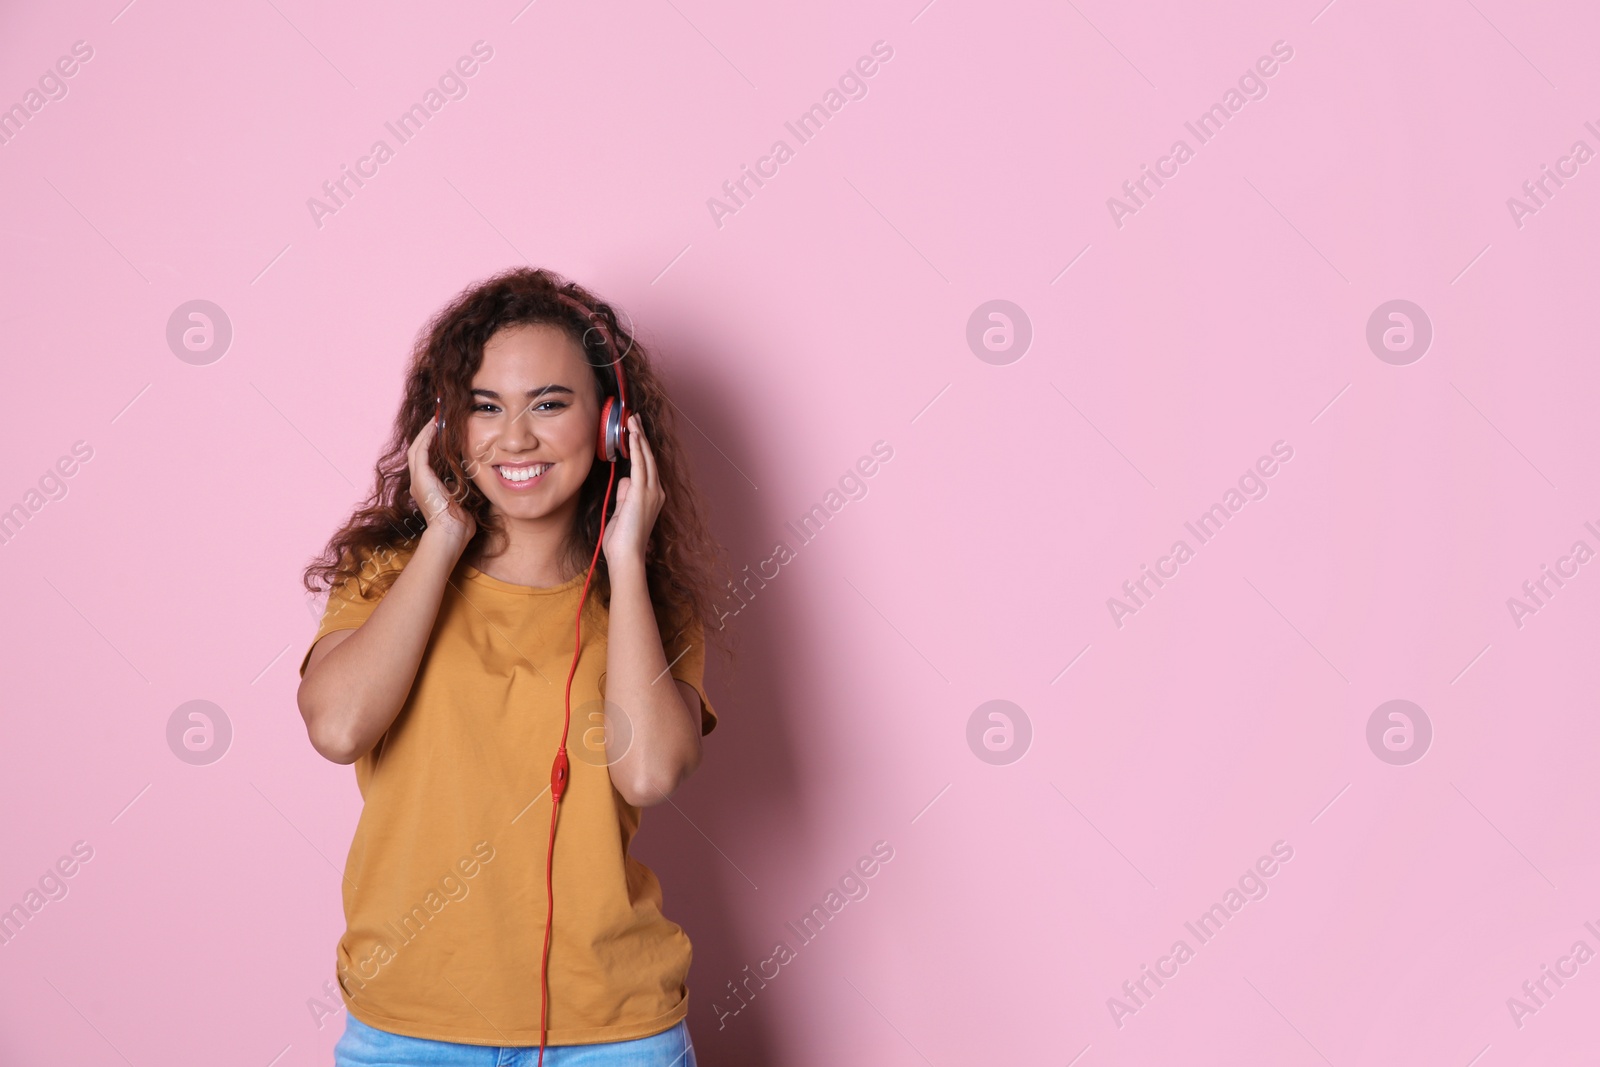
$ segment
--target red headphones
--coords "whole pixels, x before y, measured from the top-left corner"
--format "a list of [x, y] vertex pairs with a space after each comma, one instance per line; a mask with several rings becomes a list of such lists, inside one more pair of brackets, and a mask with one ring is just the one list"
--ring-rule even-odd
[[[620, 356], [616, 356], [611, 363], [617, 386], [617, 395], [605, 397], [601, 409], [597, 447], [597, 457], [604, 462], [615, 462], [619, 455], [625, 459], [630, 458], [627, 450], [626, 426], [632, 411], [627, 405], [625, 383]], [[598, 314], [591, 313], [594, 324], [589, 329], [601, 332], [604, 347], [608, 354], [615, 351], [611, 336], [602, 319]]]

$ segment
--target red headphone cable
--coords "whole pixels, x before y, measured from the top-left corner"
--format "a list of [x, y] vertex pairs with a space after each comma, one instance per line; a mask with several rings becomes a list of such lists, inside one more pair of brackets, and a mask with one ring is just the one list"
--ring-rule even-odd
[[581, 649], [581, 618], [584, 605], [603, 541], [607, 509], [616, 471], [616, 462], [612, 461], [601, 512], [600, 531], [580, 601], [575, 626], [575, 650], [566, 685], [564, 726], [551, 774], [552, 809], [547, 851], [547, 906], [546, 929], [541, 965], [541, 1037], [538, 1064], [542, 1067], [547, 1031], [548, 985], [547, 972], [552, 933], [553, 909], [553, 850], [557, 812], [568, 781], [569, 765], [565, 742], [570, 725], [570, 692]]

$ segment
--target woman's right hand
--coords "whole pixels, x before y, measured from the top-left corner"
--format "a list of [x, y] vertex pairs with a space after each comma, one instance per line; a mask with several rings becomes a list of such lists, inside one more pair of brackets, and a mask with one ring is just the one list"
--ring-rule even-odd
[[463, 550], [476, 532], [476, 519], [445, 487], [431, 465], [430, 450], [438, 434], [436, 421], [430, 418], [408, 448], [411, 498], [427, 520], [427, 532], [434, 532], [458, 551]]

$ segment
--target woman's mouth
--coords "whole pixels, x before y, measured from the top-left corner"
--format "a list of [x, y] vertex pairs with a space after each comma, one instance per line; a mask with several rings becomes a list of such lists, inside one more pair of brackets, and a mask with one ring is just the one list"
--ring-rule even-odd
[[494, 467], [502, 485], [513, 491], [521, 492], [530, 490], [542, 482], [543, 477], [554, 465], [549, 463], [529, 463], [516, 465], [506, 464], [499, 464]]

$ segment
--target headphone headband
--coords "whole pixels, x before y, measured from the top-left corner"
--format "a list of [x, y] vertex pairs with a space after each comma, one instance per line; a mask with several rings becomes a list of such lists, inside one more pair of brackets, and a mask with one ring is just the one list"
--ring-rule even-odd
[[627, 403], [625, 378], [622, 367], [622, 356], [616, 354], [612, 333], [605, 319], [597, 310], [562, 292], [555, 293], [557, 299], [583, 316], [589, 324], [585, 332], [583, 345], [587, 347], [588, 330], [594, 330], [599, 333], [617, 384], [618, 399], [624, 407]]

